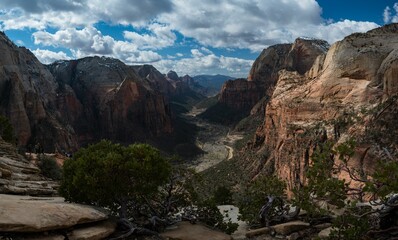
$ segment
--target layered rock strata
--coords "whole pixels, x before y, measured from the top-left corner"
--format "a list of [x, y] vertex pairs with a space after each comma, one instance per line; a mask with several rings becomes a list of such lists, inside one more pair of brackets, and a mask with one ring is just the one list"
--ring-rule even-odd
[[65, 121], [73, 127], [79, 139], [79, 143], [84, 144], [104, 138], [129, 143], [136, 141], [140, 141], [166, 133], [170, 133], [172, 129], [170, 110], [168, 103], [160, 92], [151, 89], [151, 83], [140, 78], [132, 68], [118, 60], [104, 57], [89, 57], [83, 59], [58, 62], [48, 66], [59, 85], [57, 107], [60, 111]]
[[55, 147], [72, 149], [77, 147], [77, 141], [73, 129], [63, 123], [56, 106], [57, 92], [57, 84], [49, 70], [42, 65], [30, 51], [22, 47], [18, 47], [9, 40], [4, 33], [0, 33], [0, 51], [1, 55], [0, 64], [0, 114], [7, 116], [14, 128], [18, 145], [25, 146], [39, 142], [44, 146], [46, 151], [54, 150]]
[[[268, 158], [263, 162], [260, 171], [271, 168], [282, 178], [287, 180], [290, 189], [299, 182], [304, 183], [305, 172], [310, 163], [311, 154], [318, 142], [328, 139], [341, 142], [352, 136], [366, 135], [366, 126], [372, 121], [372, 117], [361, 112], [371, 111], [376, 106], [382, 103], [383, 99], [388, 99], [397, 94], [398, 77], [397, 73], [398, 25], [393, 24], [364, 33], [353, 34], [334, 44], [326, 54], [318, 56], [311, 67], [302, 75], [299, 67], [292, 71], [288, 67], [278, 73], [278, 79], [271, 99], [265, 109], [265, 119], [263, 124], [257, 132], [254, 146], [261, 146], [256, 150], [267, 149], [269, 153]], [[373, 165], [376, 153], [380, 147], [368, 141], [359, 144], [352, 165], [357, 168], [365, 170]], [[344, 129], [342, 125], [344, 121], [353, 116], [359, 116], [360, 120]], [[384, 146], [392, 154], [396, 153], [397, 142], [391, 142]], [[299, 61], [297, 66], [310, 66], [306, 62], [302, 65]], [[260, 163], [255, 163], [253, 169], [258, 169]], [[396, 106], [397, 102], [392, 101], [392, 106]], [[395, 131], [393, 126], [390, 131]]]
[[293, 44], [280, 44], [269, 47], [263, 50], [259, 57], [255, 60], [248, 76], [247, 81], [240, 79], [232, 81], [228, 81], [223, 85], [218, 102], [225, 104], [229, 107], [238, 110], [246, 110], [252, 107], [263, 97], [269, 99], [272, 95], [274, 89], [279, 77], [279, 71], [285, 69], [292, 71], [296, 71], [301, 75], [308, 71], [319, 56], [325, 53], [329, 49], [329, 44], [322, 40], [298, 38]]

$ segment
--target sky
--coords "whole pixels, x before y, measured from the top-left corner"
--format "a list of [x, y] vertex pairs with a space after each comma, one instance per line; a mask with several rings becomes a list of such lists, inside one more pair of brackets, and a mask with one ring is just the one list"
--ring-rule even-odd
[[13, 0], [0, 0], [0, 27], [17, 45], [26, 47], [32, 51], [41, 62], [47, 64], [57, 60], [68, 60], [98, 55], [117, 58], [130, 65], [151, 64], [164, 74], [171, 70], [176, 71], [179, 75], [222, 74], [238, 77], [246, 77], [253, 62], [263, 49], [273, 44], [293, 42], [297, 37], [309, 37], [325, 39], [331, 44], [354, 32], [364, 32], [382, 25], [398, 21], [398, 0], [230, 0]]

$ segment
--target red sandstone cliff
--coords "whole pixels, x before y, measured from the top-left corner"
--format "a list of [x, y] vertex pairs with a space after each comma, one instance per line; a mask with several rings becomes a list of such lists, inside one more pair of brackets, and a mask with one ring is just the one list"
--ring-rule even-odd
[[[302, 63], [296, 60], [296, 72], [288, 67], [278, 72], [278, 79], [270, 100], [264, 110], [265, 118], [262, 126], [258, 129], [252, 151], [259, 152], [267, 152], [265, 159], [250, 160], [250, 168], [254, 174], [272, 169], [282, 178], [286, 180], [290, 188], [299, 182], [304, 182], [305, 171], [310, 163], [311, 155], [318, 142], [333, 139], [339, 143], [351, 137], [360, 139], [352, 165], [359, 169], [370, 170], [377, 158], [382, 157], [384, 151], [393, 156], [398, 157], [396, 135], [398, 127], [392, 125], [396, 118], [398, 102], [394, 97], [398, 92], [398, 24], [393, 24], [361, 34], [353, 34], [334, 44], [325, 55], [319, 55], [316, 60]], [[369, 132], [374, 130], [386, 133], [391, 132], [390, 140], [385, 139], [387, 135], [382, 136], [370, 137]], [[348, 124], [343, 120], [353, 116], [360, 116], [354, 122]], [[376, 108], [386, 99], [390, 101], [381, 111]], [[308, 67], [310, 62], [314, 62], [310, 70]], [[369, 115], [372, 110], [377, 112]]]
[[228, 81], [223, 85], [219, 98], [219, 102], [237, 110], [246, 110], [252, 108], [264, 95], [268, 100], [272, 94], [279, 77], [279, 70], [286, 69], [292, 71], [296, 71], [300, 74], [303, 74], [311, 68], [317, 57], [325, 53], [329, 47], [328, 43], [322, 40], [298, 38], [293, 44], [281, 44], [275, 45], [263, 50], [259, 57], [254, 62], [249, 74], [247, 81], [243, 79]]
[[[127, 143], [146, 140], [172, 132], [171, 114], [168, 102], [159, 91], [154, 91], [153, 88], [157, 82], [151, 82], [138, 76], [134, 69], [115, 59], [100, 57], [89, 57], [80, 60], [58, 62], [49, 66], [60, 86], [59, 90], [60, 98], [58, 108], [63, 110], [61, 114], [75, 130], [81, 144], [92, 142], [104, 138]], [[159, 89], [167, 91], [159, 84]]]
[[[167, 92], [169, 86], [167, 82], [149, 81], [153, 78], [142, 78], [137, 75], [134, 69], [115, 59], [94, 57], [70, 61], [60, 61], [46, 67], [40, 63], [30, 51], [22, 47], [18, 47], [10, 41], [4, 33], [0, 33], [0, 114], [5, 115], [10, 121], [14, 128], [18, 146], [23, 147], [39, 143], [43, 146], [45, 151], [64, 150], [74, 150], [82, 145], [105, 138], [121, 142], [130, 143], [136, 141], [150, 141], [161, 135], [172, 133], [171, 114], [169, 104], [162, 92]], [[156, 69], [147, 73], [156, 76]]]

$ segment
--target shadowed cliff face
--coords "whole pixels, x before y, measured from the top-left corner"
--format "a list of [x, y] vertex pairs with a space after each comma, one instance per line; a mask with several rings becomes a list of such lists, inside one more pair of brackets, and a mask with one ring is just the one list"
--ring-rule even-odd
[[2, 33], [0, 33], [0, 51], [1, 55], [0, 64], [0, 113], [8, 117], [15, 130], [18, 145], [23, 146], [39, 142], [44, 146], [46, 151], [53, 151], [56, 147], [73, 149], [77, 147], [77, 142], [72, 129], [62, 123], [56, 104], [57, 95], [56, 94], [57, 84], [50, 72], [43, 66], [29, 50], [16, 46]]
[[152, 90], [153, 83], [142, 79], [136, 75], [134, 69], [115, 59], [101, 57], [91, 57], [73, 61], [56, 62], [49, 67], [60, 86], [58, 90], [61, 99], [57, 106], [65, 120], [74, 127], [80, 143], [84, 144], [106, 138], [117, 141], [129, 143], [135, 141], [143, 141], [163, 134], [172, 132], [171, 115], [168, 103], [160, 92]]
[[[361, 34], [354, 34], [333, 45], [326, 55], [319, 55], [313, 62], [311, 69], [307, 70], [305, 74], [300, 74], [304, 69], [308, 69], [307, 59], [304, 63], [296, 62], [296, 71], [292, 71], [288, 66], [283, 70], [278, 72], [278, 78], [271, 99], [264, 110], [265, 118], [262, 126], [258, 129], [253, 146], [256, 151], [267, 148], [270, 156], [261, 163], [252, 162], [253, 171], [265, 171], [271, 167], [279, 176], [287, 181], [290, 188], [298, 182], [304, 182], [304, 173], [310, 162], [312, 153], [316, 145], [328, 139], [340, 142], [352, 137], [362, 139], [367, 139], [370, 129], [378, 129], [375, 123], [380, 122], [371, 114], [360, 112], [365, 109], [371, 112], [384, 100], [389, 99], [398, 93], [397, 55], [398, 43], [398, 24], [393, 24]], [[397, 154], [397, 142], [390, 142], [382, 146], [376, 141], [363, 140], [358, 146], [352, 165], [359, 169], [369, 170], [380, 156], [379, 151], [384, 147], [393, 155]], [[391, 119], [390, 115], [394, 113], [397, 105], [396, 101], [391, 104], [390, 109], [383, 112], [383, 119]], [[361, 117], [352, 123], [348, 123], [343, 120], [357, 116]], [[393, 132], [397, 130], [390, 128]]]
[[[158, 136], [171, 133], [172, 129], [170, 107], [160, 91], [167, 91], [168, 83], [153, 81], [137, 76], [134, 69], [115, 59], [94, 57], [71, 61], [59, 61], [47, 67], [41, 64], [29, 50], [14, 45], [2, 32], [0, 38], [0, 51], [1, 55], [0, 64], [0, 114], [5, 115], [13, 125], [19, 146], [34, 145], [39, 142], [43, 147], [45, 151], [66, 150], [76, 150], [79, 146], [105, 138], [121, 142], [130, 143], [136, 141], [150, 141]], [[157, 69], [147, 73], [156, 75]]]

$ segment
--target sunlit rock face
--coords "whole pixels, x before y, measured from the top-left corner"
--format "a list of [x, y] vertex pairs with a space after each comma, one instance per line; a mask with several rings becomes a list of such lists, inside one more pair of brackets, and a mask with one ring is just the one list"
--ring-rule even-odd
[[272, 96], [274, 90], [280, 75], [279, 71], [283, 69], [291, 71], [297, 71], [300, 75], [304, 74], [311, 68], [317, 57], [324, 54], [329, 49], [329, 44], [323, 40], [299, 38], [292, 44], [280, 44], [269, 47], [263, 50], [259, 57], [255, 61], [248, 75], [247, 81], [240, 79], [232, 81], [228, 81], [223, 85], [220, 96], [219, 101], [234, 109], [241, 110], [245, 110], [252, 107], [263, 97], [267, 99]]
[[[261, 172], [268, 168], [273, 168], [279, 176], [287, 181], [290, 188], [299, 182], [304, 182], [304, 173], [310, 163], [311, 154], [319, 143], [328, 139], [333, 139], [340, 142], [350, 137], [366, 134], [365, 127], [374, 122], [370, 116], [362, 115], [363, 120], [344, 130], [335, 121], [350, 114], [360, 114], [361, 109], [371, 109], [386, 99], [398, 93], [397, 51], [398, 47], [398, 24], [393, 24], [361, 34], [353, 34], [331, 46], [327, 53], [322, 54], [324, 47], [319, 47], [319, 56], [309, 54], [311, 60], [295, 61], [294, 54], [287, 58], [287, 64], [283, 70], [278, 72], [274, 90], [265, 109], [265, 118], [262, 126], [257, 130], [255, 146], [268, 150], [271, 154], [263, 165]], [[378, 151], [376, 145], [369, 142], [362, 142], [358, 147], [352, 163], [354, 167], [365, 170], [370, 169], [375, 161], [374, 158]], [[318, 123], [325, 126], [321, 132], [311, 132]], [[389, 120], [388, 113], [395, 114], [390, 108], [384, 115]], [[397, 142], [388, 144], [392, 149], [396, 149]], [[398, 105], [394, 101], [391, 105]], [[325, 46], [323, 43], [317, 46]], [[259, 163], [253, 166], [259, 167]], [[393, 127], [390, 131], [395, 131]]]

